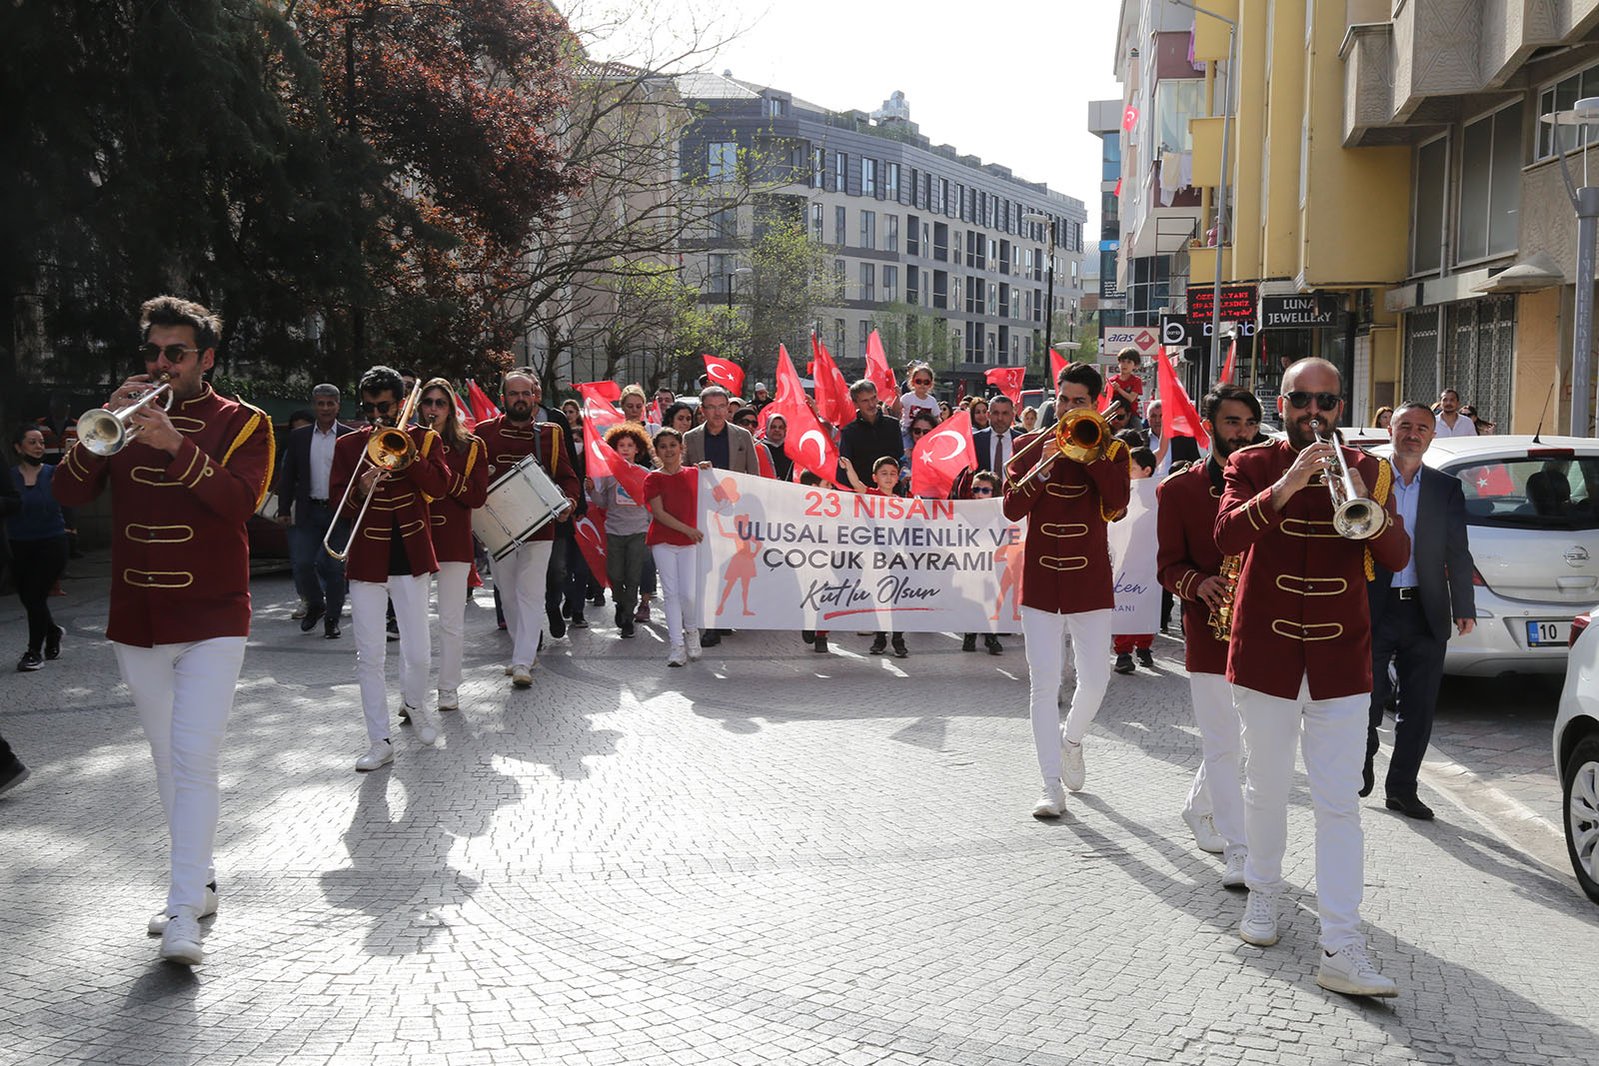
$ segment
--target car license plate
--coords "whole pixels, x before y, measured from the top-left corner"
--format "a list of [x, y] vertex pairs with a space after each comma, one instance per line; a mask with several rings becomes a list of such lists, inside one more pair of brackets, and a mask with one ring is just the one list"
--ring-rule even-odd
[[1563, 646], [1567, 645], [1570, 625], [1569, 621], [1526, 621], [1528, 647]]

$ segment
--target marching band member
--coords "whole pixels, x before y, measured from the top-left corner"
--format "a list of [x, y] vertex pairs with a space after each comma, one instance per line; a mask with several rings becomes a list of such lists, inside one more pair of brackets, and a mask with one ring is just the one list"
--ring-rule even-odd
[[[1327, 441], [1343, 410], [1340, 373], [1332, 363], [1311, 357], [1294, 363], [1285, 371], [1277, 404], [1288, 439], [1237, 452], [1227, 467], [1216, 529], [1217, 550], [1227, 555], [1246, 553], [1236, 592], [1227, 670], [1242, 723], [1246, 751], [1245, 818], [1247, 903], [1239, 934], [1248, 943], [1267, 947], [1278, 940], [1277, 902], [1283, 890], [1282, 869], [1296, 743], [1302, 749], [1316, 822], [1316, 880], [1321, 932], [1320, 986], [1350, 995], [1394, 996], [1398, 987], [1368, 959], [1360, 925], [1364, 862], [1359, 799], [1372, 680], [1367, 582], [1373, 562], [1394, 571], [1404, 568], [1411, 547], [1390, 495], [1391, 470], [1381, 460]], [[1341, 456], [1356, 497], [1375, 502], [1374, 528], [1368, 539], [1349, 539], [1338, 533], [1330, 486], [1334, 456]]]
[[[431, 654], [427, 615], [429, 577], [438, 570], [427, 499], [445, 496], [451, 480], [439, 434], [423, 426], [404, 427], [416, 450], [414, 459], [403, 471], [390, 474], [363, 458], [375, 429], [395, 426], [403, 413], [401, 374], [382, 364], [369, 369], [359, 381], [360, 408], [369, 425], [337, 439], [330, 481], [330, 498], [347, 501], [336, 523], [350, 528], [346, 567], [357, 656], [357, 673], [370, 749], [356, 760], [356, 771], [372, 771], [393, 760], [384, 670], [386, 651], [386, 605], [392, 601], [400, 637], [402, 695], [401, 722], [411, 721], [422, 744], [432, 745], [438, 734], [424, 706]], [[354, 522], [368, 496], [371, 500], [365, 520], [356, 526]]]
[[[519, 368], [506, 373], [502, 385], [504, 414], [478, 424], [477, 431], [487, 450], [489, 481], [493, 480], [531, 454], [575, 506], [581, 488], [565, 430], [560, 423], [536, 421], [534, 414], [538, 395], [531, 370]], [[495, 565], [495, 579], [513, 645], [509, 673], [516, 688], [528, 688], [532, 685], [531, 669], [536, 662], [545, 610], [547, 578], [555, 526], [549, 522]]]
[[441, 638], [437, 708], [442, 712], [459, 708], [458, 691], [462, 675], [465, 608], [473, 556], [471, 512], [487, 500], [488, 468], [485, 444], [462, 427], [457, 412], [457, 396], [447, 380], [435, 377], [425, 384], [420, 402], [421, 422], [439, 434], [444, 446], [444, 460], [450, 472], [448, 491], [430, 504], [431, 537], [438, 562], [437, 599]]
[[1250, 391], [1231, 384], [1221, 384], [1202, 399], [1204, 426], [1214, 442], [1210, 458], [1169, 476], [1158, 486], [1158, 574], [1161, 584], [1182, 601], [1184, 635], [1194, 717], [1200, 733], [1202, 761], [1182, 813], [1201, 849], [1225, 855], [1224, 887], [1243, 887], [1245, 857], [1243, 799], [1239, 783], [1240, 725], [1226, 673], [1228, 642], [1214, 632], [1212, 623], [1223, 606], [1229, 580], [1222, 574], [1224, 559], [1216, 544], [1215, 529], [1228, 457], [1255, 441], [1261, 416], [1260, 402]]
[[[1082, 741], [1103, 699], [1111, 671], [1104, 650], [1110, 646], [1115, 597], [1106, 526], [1124, 513], [1131, 495], [1126, 445], [1114, 440], [1094, 409], [1103, 386], [1101, 374], [1090, 364], [1073, 363], [1060, 374], [1057, 409], [1062, 415], [1081, 410], [1080, 418], [1098, 420], [1104, 444], [1082, 461], [1057, 450], [1053, 428], [1019, 445], [1008, 466], [1003, 511], [1011, 521], [1027, 520], [1021, 610], [1030, 675], [1030, 716], [1044, 790], [1032, 813], [1039, 818], [1058, 818], [1066, 807], [1063, 787], [1078, 792], [1085, 783]], [[1057, 704], [1064, 668], [1064, 639], [1071, 633], [1076, 684], [1065, 726], [1061, 726]], [[1045, 455], [1051, 456], [1040, 473], [1031, 474]]]
[[150, 933], [162, 935], [161, 958], [193, 966], [203, 961], [199, 920], [217, 911], [213, 851], [219, 812], [219, 758], [251, 623], [247, 522], [266, 494], [275, 454], [271, 420], [253, 406], [217, 395], [204, 378], [214, 362], [222, 322], [203, 306], [169, 295], [146, 301], [140, 310], [145, 374], [128, 378], [110, 397], [109, 409], [129, 407], [162, 376], [170, 384], [169, 409], [153, 400], [126, 417], [126, 429], [137, 437], [108, 455], [97, 455], [81, 442], [68, 449], [53, 481], [54, 495], [63, 506], [85, 506], [109, 486], [112, 494], [112, 581], [107, 632], [150, 744], [170, 840], [171, 872], [166, 906], [148, 922]]

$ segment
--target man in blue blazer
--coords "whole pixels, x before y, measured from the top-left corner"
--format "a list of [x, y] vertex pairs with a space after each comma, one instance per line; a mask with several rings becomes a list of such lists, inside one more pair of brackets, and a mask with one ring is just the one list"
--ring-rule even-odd
[[1014, 426], [1016, 413], [1014, 404], [1010, 398], [1001, 394], [993, 396], [989, 402], [989, 427], [973, 433], [973, 442], [976, 454], [976, 469], [992, 471], [1003, 478], [1005, 474], [1005, 465], [1016, 452], [1016, 441], [1022, 435]]
[[290, 551], [297, 591], [307, 602], [307, 611], [301, 622], [302, 632], [310, 632], [320, 619], [327, 639], [337, 638], [341, 632], [339, 624], [347, 588], [343, 566], [322, 548], [338, 501], [329, 501], [329, 481], [336, 439], [352, 430], [338, 422], [340, 391], [331, 384], [319, 384], [311, 392], [315, 422], [291, 432], [279, 476], [277, 520], [284, 523], [293, 522], [289, 531]]
[[1361, 795], [1369, 795], [1375, 784], [1373, 764], [1384, 707], [1390, 695], [1389, 660], [1395, 661], [1400, 697], [1395, 719], [1395, 741], [1385, 782], [1386, 806], [1416, 819], [1431, 819], [1434, 813], [1417, 795], [1417, 775], [1430, 738], [1438, 689], [1441, 683], [1447, 641], [1453, 633], [1468, 634], [1475, 628], [1472, 557], [1469, 549], [1462, 488], [1457, 478], [1424, 466], [1422, 458], [1435, 435], [1435, 414], [1423, 404], [1403, 403], [1393, 414], [1390, 425], [1395, 504], [1412, 541], [1411, 561], [1398, 573], [1375, 566], [1375, 578], [1368, 586], [1372, 633], [1373, 679], [1367, 749]]

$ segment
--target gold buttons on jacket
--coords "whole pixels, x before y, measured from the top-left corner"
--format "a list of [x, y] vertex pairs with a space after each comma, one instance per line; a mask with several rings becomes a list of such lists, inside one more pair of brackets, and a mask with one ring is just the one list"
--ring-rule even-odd
[[1329, 596], [1341, 594], [1348, 588], [1348, 581], [1339, 577], [1315, 577], [1286, 574], [1278, 574], [1275, 580], [1276, 587], [1284, 591], [1304, 596]]
[[1272, 631], [1282, 637], [1308, 642], [1335, 639], [1344, 633], [1344, 625], [1333, 622], [1304, 624], [1290, 619], [1274, 618], [1271, 624]]

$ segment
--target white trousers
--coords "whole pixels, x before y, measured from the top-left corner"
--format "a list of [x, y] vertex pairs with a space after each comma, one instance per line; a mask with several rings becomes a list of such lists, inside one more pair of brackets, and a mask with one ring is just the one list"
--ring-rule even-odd
[[1245, 876], [1249, 889], [1272, 891], [1282, 888], [1282, 863], [1287, 841], [1287, 809], [1294, 771], [1296, 740], [1303, 754], [1315, 818], [1315, 863], [1322, 946], [1329, 951], [1364, 942], [1359, 929], [1359, 910], [1363, 894], [1363, 840], [1359, 802], [1370, 694], [1311, 700], [1307, 678], [1296, 699], [1284, 699], [1239, 686], [1233, 689], [1248, 754], [1245, 767], [1245, 832], [1248, 849]]
[[169, 829], [170, 871], [167, 914], [180, 906], [203, 907], [205, 886], [214, 880], [213, 853], [219, 813], [219, 758], [245, 652], [246, 637], [234, 636], [144, 648], [114, 642], [113, 646], [121, 674], [130, 689], [152, 752], [160, 798]]
[[437, 577], [437, 606], [440, 634], [440, 647], [438, 685], [439, 691], [453, 691], [459, 688], [462, 678], [464, 630], [464, 617], [470, 568], [470, 563], [440, 561]]
[[[1030, 716], [1039, 766], [1045, 783], [1061, 777], [1061, 740], [1080, 744], [1100, 707], [1111, 675], [1111, 662], [1106, 652], [1110, 646], [1113, 610], [1109, 609], [1069, 614], [1061, 614], [1022, 606], [1022, 621], [1030, 678]], [[1064, 674], [1065, 640], [1068, 632], [1071, 637], [1075, 683], [1065, 727], [1061, 728], [1058, 701]]]
[[546, 615], [545, 596], [552, 545], [551, 541], [526, 542], [494, 565], [494, 579], [499, 590], [501, 606], [512, 641], [511, 664], [530, 666], [536, 663], [539, 640]]
[[385, 675], [387, 602], [392, 600], [399, 634], [402, 698], [409, 707], [425, 708], [425, 695], [431, 661], [431, 650], [427, 622], [428, 593], [431, 575], [391, 575], [386, 582], [349, 581], [349, 596], [357, 659], [356, 671], [369, 743], [391, 737]]
[[698, 601], [697, 545], [656, 544], [652, 547], [667, 626], [670, 649], [677, 649], [684, 646], [684, 631], [698, 627], [699, 606]]
[[1228, 855], [1245, 844], [1244, 809], [1240, 776], [1241, 746], [1241, 722], [1233, 701], [1233, 689], [1223, 674], [1191, 673], [1190, 686], [1195, 721], [1200, 734], [1202, 760], [1187, 802], [1187, 808], [1200, 814], [1211, 813], [1218, 834], [1224, 839]]

